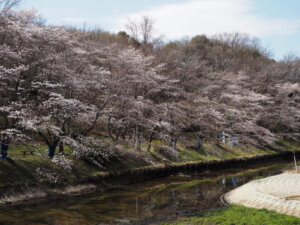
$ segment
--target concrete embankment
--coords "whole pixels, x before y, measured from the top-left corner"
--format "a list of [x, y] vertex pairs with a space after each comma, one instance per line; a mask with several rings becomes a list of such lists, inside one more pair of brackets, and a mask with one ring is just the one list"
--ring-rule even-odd
[[233, 204], [260, 209], [266, 209], [275, 211], [279, 213], [283, 213], [289, 215], [295, 216], [300, 218], [300, 174], [292, 173], [284, 173], [279, 175], [273, 176], [266, 178], [252, 181], [230, 192], [225, 195], [225, 199], [228, 203]]

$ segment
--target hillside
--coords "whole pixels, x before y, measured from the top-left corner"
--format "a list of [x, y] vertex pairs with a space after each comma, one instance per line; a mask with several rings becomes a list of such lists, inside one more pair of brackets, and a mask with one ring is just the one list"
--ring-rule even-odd
[[[238, 148], [239, 155], [260, 154], [252, 149], [279, 150], [278, 143], [287, 142], [299, 143], [300, 120], [299, 115], [300, 90], [299, 83], [299, 58], [291, 58], [281, 62], [277, 62], [271, 59], [267, 51], [260, 46], [257, 39], [239, 34], [229, 34], [217, 35], [211, 38], [201, 35], [188, 40], [165, 43], [136, 39], [124, 32], [113, 34], [96, 30], [80, 30], [68, 28], [48, 26], [42, 23], [34, 11], [22, 11], [2, 10], [0, 14], [0, 135], [2, 156], [5, 160], [12, 146], [19, 145], [26, 147], [42, 144], [48, 148], [47, 156], [52, 159], [59, 151], [62, 156], [66, 148], [71, 150], [74, 157], [88, 162], [102, 169], [108, 161], [117, 157], [120, 149], [130, 150], [131, 157], [142, 154], [151, 154], [154, 150], [169, 157], [175, 157], [171, 161], [179, 157], [179, 161], [195, 160], [186, 151], [201, 152], [197, 159], [217, 158], [227, 158], [222, 145]], [[235, 155], [230, 149], [228, 155]], [[67, 162], [63, 156], [57, 157]]]

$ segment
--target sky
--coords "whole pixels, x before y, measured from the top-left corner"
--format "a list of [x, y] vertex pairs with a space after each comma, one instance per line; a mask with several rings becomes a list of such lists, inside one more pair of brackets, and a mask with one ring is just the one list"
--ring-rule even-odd
[[158, 36], [162, 35], [166, 41], [173, 40], [177, 40], [186, 37], [192, 37], [199, 34], [204, 34], [208, 36], [220, 33], [238, 32], [247, 34], [257, 37], [261, 40], [263, 46], [270, 50], [273, 54], [273, 58], [280, 60], [286, 55], [293, 54], [300, 56], [300, 0], [83, 0], [23, 0], [18, 9], [35, 9], [45, 18], [47, 23], [53, 25], [70, 25], [82, 27], [85, 24], [91, 27], [97, 27], [112, 32], [117, 32], [125, 29], [125, 25], [129, 19], [137, 21], [144, 16], [150, 16], [155, 22], [155, 31]]

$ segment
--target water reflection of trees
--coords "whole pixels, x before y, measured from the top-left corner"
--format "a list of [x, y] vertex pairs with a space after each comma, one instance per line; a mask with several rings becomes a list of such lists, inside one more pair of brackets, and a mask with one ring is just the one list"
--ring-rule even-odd
[[[39, 216], [35, 216], [34, 222], [47, 225], [62, 224], [76, 225], [87, 224], [126, 224], [132, 217], [138, 220], [137, 224], [149, 224], [145, 220], [158, 224], [163, 221], [196, 212], [197, 213], [222, 207], [220, 200], [221, 195], [257, 177], [273, 175], [279, 171], [275, 168], [266, 167], [253, 169], [218, 172], [194, 173], [193, 176], [181, 174], [177, 176], [165, 178], [139, 184], [126, 186], [115, 188], [106, 193], [73, 199], [66, 201], [53, 202], [35, 207], [30, 207], [30, 210], [25, 212], [31, 215], [39, 211]], [[24, 213], [24, 209], [20, 210], [7, 210], [7, 212], [2, 211], [2, 214], [18, 215], [20, 222], [15, 224], [34, 224], [29, 217], [27, 222]], [[14, 222], [17, 219], [13, 218]]]
[[215, 209], [223, 207], [220, 198], [223, 194], [247, 182], [257, 176], [265, 175], [270, 173], [257, 171], [259, 172], [244, 176], [229, 176], [221, 178], [214, 182], [207, 182], [201, 183], [189, 188], [183, 189], [168, 189], [164, 191], [157, 194], [147, 196], [147, 201], [140, 200], [139, 204], [144, 205], [140, 207], [139, 217], [146, 214], [148, 217], [155, 216], [162, 216], [167, 215], [170, 217], [174, 216], [175, 217], [184, 214], [188, 213], [206, 211]]

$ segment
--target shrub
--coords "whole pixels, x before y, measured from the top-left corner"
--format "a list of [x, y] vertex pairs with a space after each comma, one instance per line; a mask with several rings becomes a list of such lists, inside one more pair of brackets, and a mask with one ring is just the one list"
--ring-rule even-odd
[[177, 161], [180, 160], [180, 157], [177, 151], [170, 147], [166, 146], [160, 146], [157, 148], [157, 152], [168, 159], [173, 161]]

